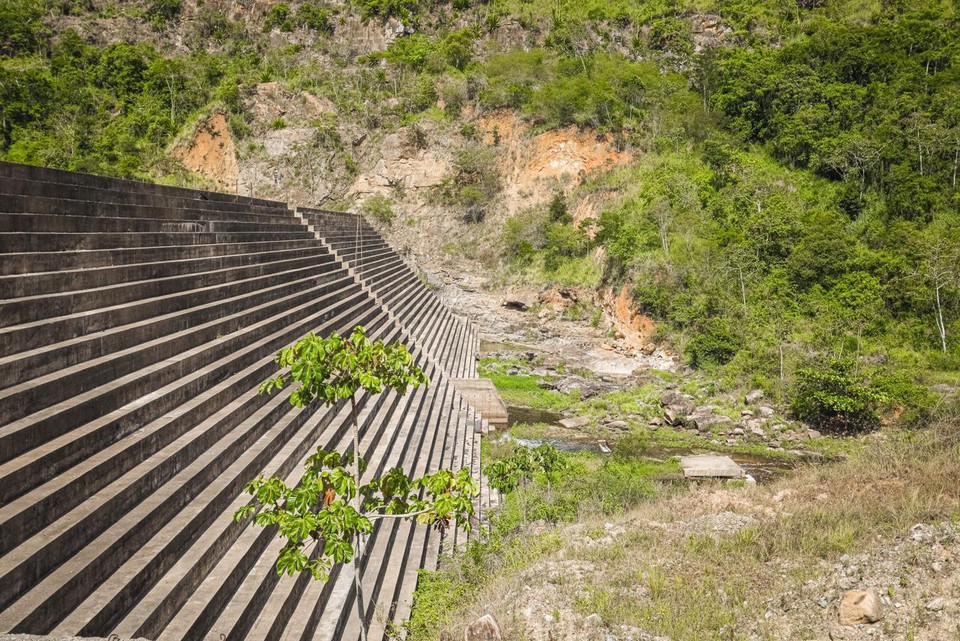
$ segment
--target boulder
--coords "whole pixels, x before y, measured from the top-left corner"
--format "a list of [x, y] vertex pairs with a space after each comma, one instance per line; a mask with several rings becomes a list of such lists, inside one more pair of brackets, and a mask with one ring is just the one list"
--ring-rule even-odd
[[839, 608], [839, 621], [841, 625], [847, 625], [870, 624], [879, 621], [883, 616], [880, 598], [874, 589], [866, 590], [853, 590], [845, 592], [841, 600]]
[[585, 426], [590, 423], [590, 418], [586, 417], [574, 417], [562, 419], [558, 423], [563, 427], [569, 429], [577, 429]]
[[692, 423], [698, 430], [703, 431], [709, 430], [712, 427], [719, 425], [723, 425], [732, 424], [733, 420], [728, 417], [723, 415], [709, 414], [695, 414], [687, 418], [688, 422]]
[[670, 425], [678, 425], [681, 421], [681, 417], [679, 412], [673, 407], [668, 407], [664, 410], [663, 417], [664, 421]]
[[745, 404], [750, 405], [755, 403], [764, 398], [764, 394], [763, 390], [758, 389], [754, 389], [745, 395]]
[[674, 405], [685, 400], [680, 392], [676, 390], [668, 390], [661, 395], [660, 400], [661, 405], [666, 406]]
[[608, 422], [607, 426], [612, 429], [623, 430], [628, 430], [628, 425], [625, 421], [619, 420]]
[[502, 641], [502, 637], [501, 632], [497, 623], [493, 616], [489, 614], [485, 614], [466, 627], [464, 634], [464, 641]]
[[761, 416], [768, 417], [775, 415], [775, 410], [768, 406], [762, 406], [758, 408], [758, 412]]

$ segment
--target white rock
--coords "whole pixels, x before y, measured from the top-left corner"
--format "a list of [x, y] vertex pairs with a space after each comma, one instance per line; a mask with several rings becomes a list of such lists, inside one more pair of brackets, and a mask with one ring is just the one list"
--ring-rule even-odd
[[944, 609], [946, 603], [944, 598], [938, 597], [926, 604], [925, 608], [929, 611], [934, 612], [938, 612]]
[[839, 623], [843, 626], [874, 623], [880, 620], [883, 616], [881, 603], [877, 592], [872, 589], [858, 591], [849, 591], [843, 594], [839, 608]]
[[502, 634], [496, 621], [492, 615], [488, 613], [476, 620], [467, 627], [464, 632], [464, 641], [502, 641]]
[[603, 621], [601, 616], [597, 613], [593, 613], [584, 619], [584, 624], [589, 627], [598, 627], [602, 625]]

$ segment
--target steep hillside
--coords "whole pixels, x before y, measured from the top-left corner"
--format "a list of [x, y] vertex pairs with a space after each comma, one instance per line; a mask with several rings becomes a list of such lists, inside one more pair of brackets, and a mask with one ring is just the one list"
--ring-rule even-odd
[[362, 210], [429, 271], [494, 291], [508, 285], [530, 298], [551, 287], [574, 288], [579, 305], [553, 310], [619, 335], [635, 324], [634, 351], [645, 349], [651, 336], [679, 350], [690, 365], [717, 372], [726, 386], [758, 385], [794, 406], [797, 415], [828, 429], [856, 431], [874, 426], [884, 414], [920, 423], [957, 381], [960, 289], [953, 265], [960, 253], [957, 178], [960, 124], [956, 8], [945, 3], [759, 2], [666, 3], [513, 1], [432, 3], [409, 0], [267, 3], [154, 0], [143, 2], [9, 0], [0, 9], [0, 155], [9, 160], [224, 189], [314, 206]]

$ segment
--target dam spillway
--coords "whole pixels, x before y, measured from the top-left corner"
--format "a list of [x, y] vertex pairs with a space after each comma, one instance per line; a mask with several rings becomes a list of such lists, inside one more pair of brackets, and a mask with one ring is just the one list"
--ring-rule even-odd
[[[289, 207], [278, 202], [0, 163], [0, 632], [155, 639], [357, 639], [360, 634], [352, 565], [336, 568], [327, 583], [277, 576], [274, 566], [281, 544], [272, 531], [233, 521], [233, 512], [250, 501], [242, 487], [259, 474], [278, 475], [295, 484], [305, 459], [318, 447], [351, 450], [348, 406], [293, 408], [287, 400], [290, 388], [268, 397], [256, 394], [259, 383], [276, 374], [275, 352], [310, 331], [323, 335], [364, 325], [372, 338], [405, 343], [432, 383], [404, 395], [360, 396], [361, 452], [373, 474], [398, 465], [411, 474], [467, 467], [479, 478], [481, 417], [463, 398], [453, 381], [476, 377], [477, 328], [453, 314], [370, 225], [357, 215]], [[444, 534], [403, 520], [378, 521], [359, 562], [371, 638], [382, 638], [389, 622], [407, 617], [419, 569], [435, 567], [441, 546], [453, 549], [465, 535], [452, 529]]]

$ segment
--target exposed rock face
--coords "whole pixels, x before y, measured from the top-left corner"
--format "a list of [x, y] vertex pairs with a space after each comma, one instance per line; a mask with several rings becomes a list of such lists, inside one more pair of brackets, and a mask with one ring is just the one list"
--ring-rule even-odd
[[488, 613], [476, 620], [467, 627], [464, 633], [464, 641], [502, 641], [502, 637], [501, 632], [497, 623], [493, 616], [489, 614]]
[[764, 390], [756, 389], [749, 392], [745, 396], [745, 403], [749, 405], [755, 403], [764, 397]]
[[173, 149], [170, 155], [181, 160], [186, 168], [212, 181], [218, 189], [233, 192], [237, 188], [238, 169], [234, 143], [225, 115], [219, 112], [215, 112], [205, 119], [199, 122], [190, 141]]
[[429, 188], [440, 184], [450, 171], [450, 166], [444, 159], [440, 158], [436, 151], [429, 148], [424, 149], [410, 143], [410, 133], [405, 128], [385, 137], [380, 146], [380, 158], [371, 170], [362, 174], [358, 177], [351, 190], [357, 197], [375, 194], [389, 196], [397, 186], [413, 190]]
[[529, 136], [530, 126], [513, 111], [498, 111], [480, 117], [475, 124], [483, 136], [484, 144], [501, 148], [501, 176], [503, 183], [503, 195], [508, 215], [512, 215], [524, 209], [547, 201], [556, 192], [557, 180], [568, 179], [572, 186], [579, 185], [588, 173], [631, 162], [634, 157], [628, 151], [618, 151], [610, 134], [598, 136], [595, 132], [571, 126]]
[[841, 625], [853, 625], [874, 623], [882, 619], [882, 608], [879, 596], [875, 590], [870, 589], [862, 591], [849, 591], [843, 594], [839, 608], [839, 621]]
[[654, 321], [633, 308], [633, 302], [629, 286], [625, 285], [617, 294], [611, 288], [603, 288], [597, 293], [596, 302], [606, 313], [607, 318], [611, 322], [618, 337], [622, 337], [623, 342], [628, 348], [642, 352], [651, 345], [650, 340], [656, 329]]

